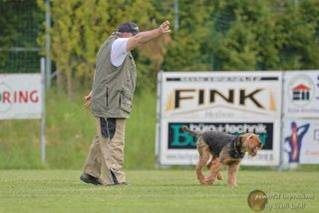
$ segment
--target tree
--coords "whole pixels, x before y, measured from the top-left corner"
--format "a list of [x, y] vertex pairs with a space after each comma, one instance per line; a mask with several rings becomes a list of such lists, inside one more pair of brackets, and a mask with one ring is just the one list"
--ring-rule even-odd
[[211, 43], [211, 47], [213, 54], [213, 68], [220, 70], [270, 70], [309, 69], [318, 67], [318, 56], [319, 52], [318, 47], [318, 24], [319, 6], [318, 1], [300, 1], [299, 5], [292, 1], [280, 1], [276, 0], [268, 1], [256, 0], [253, 5], [250, 0], [236, 0], [232, 1], [218, 0], [214, 2], [214, 9], [212, 13], [215, 18], [211, 34], [214, 38]]
[[210, 41], [209, 33], [212, 22], [210, 20], [210, 16], [212, 8], [211, 1], [205, 0], [196, 1], [188, 0], [179, 1], [179, 28], [177, 31], [173, 31], [172, 36], [172, 42], [168, 50], [163, 66], [164, 70], [210, 70], [209, 57], [209, 50], [207, 47]]
[[[87, 1], [75, 0], [66, 1], [60, 0], [56, 0], [52, 2], [52, 14], [53, 24], [51, 32], [52, 42], [52, 58], [56, 65], [58, 71], [62, 73], [66, 77], [68, 96], [72, 98], [75, 87], [74, 82], [75, 78], [79, 82], [83, 83], [88, 81], [91, 82], [93, 75], [97, 53], [98, 49], [105, 39], [114, 31], [119, 24], [129, 21], [134, 21], [138, 23], [141, 29], [148, 29], [160, 25], [155, 21], [156, 15], [155, 9], [151, 1], [135, 0], [129, 1], [121, 0], [85, 0]], [[138, 67], [144, 68], [140, 65], [145, 63], [145, 58], [151, 60], [157, 65], [152, 66], [158, 68], [160, 66], [154, 62], [161, 63], [163, 55], [158, 57], [148, 53], [152, 52], [149, 48], [137, 54], [137, 61]], [[43, 1], [39, 1], [39, 5], [44, 9]], [[147, 74], [151, 72], [149, 70], [142, 74]], [[165, 52], [161, 50], [162, 53], [156, 55], [161, 55]], [[150, 48], [155, 44], [149, 44]]]

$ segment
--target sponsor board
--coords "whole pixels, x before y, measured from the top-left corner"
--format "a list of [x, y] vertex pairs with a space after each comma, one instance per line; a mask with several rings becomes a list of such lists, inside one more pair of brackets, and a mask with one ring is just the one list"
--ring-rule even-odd
[[319, 164], [319, 120], [303, 119], [286, 119], [284, 123], [283, 140], [282, 139], [283, 147], [283, 164], [286, 166], [290, 164]]
[[195, 138], [186, 137], [184, 133], [178, 132], [179, 125], [184, 124], [188, 125], [192, 128], [212, 129], [237, 134], [248, 132], [265, 131], [261, 135], [268, 146], [272, 149], [264, 150], [254, 159], [250, 158], [246, 156], [243, 162], [246, 165], [278, 165], [279, 161], [280, 131], [282, 77], [280, 72], [221, 72], [165, 73], [160, 73], [159, 79], [161, 79], [160, 92], [159, 108], [158, 142], [157, 149], [160, 163], [166, 165], [180, 165], [195, 164], [198, 158], [197, 152], [195, 149]]
[[[168, 122], [168, 134], [167, 143], [165, 147], [167, 150], [167, 155], [162, 156], [164, 164], [170, 164], [170, 161], [175, 161], [179, 160], [180, 163], [185, 164], [192, 164], [196, 163], [198, 156], [196, 145], [197, 138], [186, 132], [181, 131], [181, 126], [188, 126], [191, 130], [200, 132], [205, 131], [219, 131], [235, 135], [246, 133], [254, 133], [259, 135], [262, 143], [264, 144], [263, 150], [259, 151], [256, 157], [252, 158], [246, 154], [242, 162], [244, 165], [277, 165], [279, 161], [279, 143], [275, 144], [274, 141], [274, 123], [269, 122], [261, 123], [262, 122], [256, 123], [222, 122], [215, 123], [201, 122]], [[277, 135], [277, 141], [280, 140]]]
[[14, 119], [37, 118], [41, 118], [42, 109], [41, 108], [42, 104], [41, 95], [41, 74], [0, 74], [0, 119]]
[[319, 71], [307, 71], [299, 72], [291, 71], [289, 72], [285, 72], [285, 76], [284, 99], [284, 112], [285, 116], [302, 117], [306, 118], [307, 117], [313, 118], [314, 117], [319, 117]]
[[200, 72], [196, 73], [162, 73], [162, 89], [161, 93], [162, 101], [162, 109], [161, 114], [163, 118], [170, 117], [182, 117], [186, 116], [191, 117], [227, 118], [248, 118], [253, 114], [258, 117], [272, 116], [273, 117], [280, 117], [281, 109], [281, 72], [269, 72], [265, 73], [255, 72], [213, 72], [205, 73]]

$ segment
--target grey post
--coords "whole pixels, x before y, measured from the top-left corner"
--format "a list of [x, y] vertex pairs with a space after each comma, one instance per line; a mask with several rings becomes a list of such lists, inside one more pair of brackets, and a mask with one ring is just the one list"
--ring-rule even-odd
[[46, 23], [45, 21], [46, 31], [45, 40], [46, 56], [46, 60], [45, 64], [46, 74], [47, 88], [50, 88], [51, 84], [51, 60], [50, 56], [51, 46], [51, 40], [50, 35], [51, 21], [50, 2], [50, 0], [46, 0], [46, 12], [45, 17]]
[[41, 101], [42, 99], [41, 108], [41, 120], [40, 139], [40, 146], [41, 160], [44, 164], [46, 160], [45, 151], [46, 142], [45, 139], [45, 90], [46, 79], [45, 66], [45, 58], [42, 57], [40, 60], [41, 76]]
[[175, 20], [174, 29], [176, 32], [179, 28], [179, 0], [175, 0], [174, 4]]
[[282, 75], [281, 74], [282, 87], [280, 93], [281, 91], [281, 104], [280, 109], [281, 107], [280, 125], [280, 139], [279, 144], [280, 142], [279, 153], [279, 165], [276, 169], [280, 171], [284, 169], [283, 154], [283, 149], [284, 131], [284, 123], [285, 118], [284, 111], [285, 105], [284, 101], [285, 89], [285, 71], [281, 71]]
[[163, 92], [163, 70], [160, 70], [160, 72], [158, 72], [157, 79], [157, 113], [158, 111], [157, 118], [157, 125], [158, 123], [157, 130], [157, 135], [156, 133], [157, 138], [156, 142], [157, 142], [156, 146], [157, 162], [157, 167], [163, 167], [160, 162], [161, 155], [161, 151], [162, 135], [161, 137], [162, 131], [162, 112], [163, 102], [162, 98]]

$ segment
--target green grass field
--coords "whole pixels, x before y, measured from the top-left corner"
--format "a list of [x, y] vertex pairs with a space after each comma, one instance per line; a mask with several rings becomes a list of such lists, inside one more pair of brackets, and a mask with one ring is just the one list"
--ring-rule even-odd
[[[247, 196], [252, 190], [259, 189], [264, 191], [268, 195], [277, 193], [288, 196], [304, 194], [311, 195], [311, 199], [269, 199], [267, 207], [287, 203], [304, 204], [304, 209], [294, 209], [293, 212], [319, 212], [319, 191], [318, 172], [301, 172], [251, 171], [240, 171], [238, 175], [239, 179], [239, 185], [236, 189], [228, 187], [225, 180], [220, 181], [214, 186], [201, 186], [196, 183], [193, 170], [160, 170], [126, 171], [130, 185], [126, 186], [115, 186], [111, 187], [87, 185], [79, 181], [80, 171], [70, 170], [1, 170], [0, 175], [0, 212], [116, 212], [209, 212], [250, 212], [247, 202]], [[282, 210], [271, 210], [271, 212], [289, 212], [293, 210], [286, 208]]]

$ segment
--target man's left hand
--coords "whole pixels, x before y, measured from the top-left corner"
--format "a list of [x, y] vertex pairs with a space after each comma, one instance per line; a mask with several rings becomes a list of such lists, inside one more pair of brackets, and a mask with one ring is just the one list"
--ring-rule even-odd
[[85, 103], [84, 102], [85, 107], [89, 107], [91, 105], [92, 101], [92, 90], [88, 95], [84, 97]]

